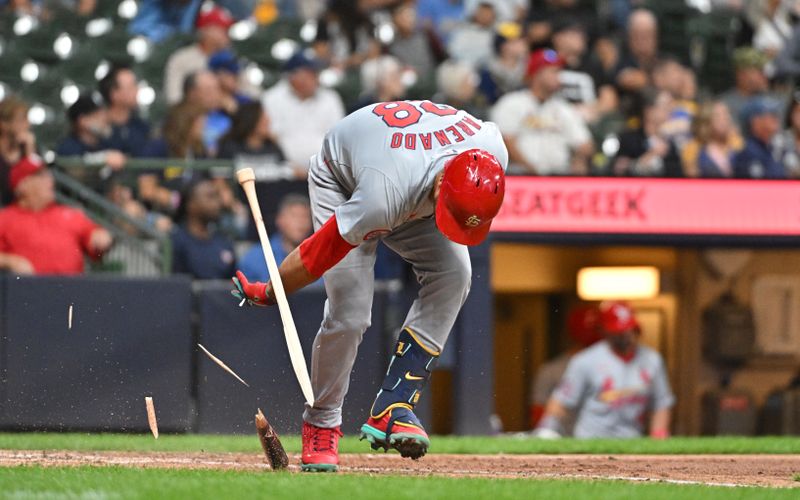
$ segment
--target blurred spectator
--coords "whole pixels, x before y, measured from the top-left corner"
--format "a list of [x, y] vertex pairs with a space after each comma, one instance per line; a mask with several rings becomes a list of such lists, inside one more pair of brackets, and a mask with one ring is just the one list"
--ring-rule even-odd
[[220, 219], [222, 211], [222, 199], [216, 183], [209, 180], [200, 180], [187, 185], [184, 190], [180, 206], [176, 215], [178, 224], [173, 230], [171, 237], [173, 248], [173, 273], [189, 274], [196, 279], [227, 279], [232, 276], [235, 270], [235, 256], [232, 241], [217, 232], [215, 225]]
[[17, 162], [11, 170], [10, 184], [15, 196], [14, 203], [0, 211], [0, 268], [16, 274], [81, 274], [84, 270], [84, 254], [94, 259], [98, 258], [111, 247], [112, 239], [108, 232], [91, 221], [81, 210], [56, 203], [53, 177], [39, 158], [33, 154]]
[[17, 15], [32, 15], [49, 21], [57, 14], [64, 11], [68, 11], [81, 16], [89, 16], [94, 12], [97, 4], [97, 0], [0, 0], [0, 11], [4, 8], [11, 11]]
[[743, 117], [742, 110], [749, 101], [755, 97], [766, 94], [769, 89], [769, 82], [764, 72], [764, 68], [768, 60], [764, 54], [751, 47], [743, 47], [735, 50], [733, 54], [733, 62], [735, 70], [735, 80], [734, 87], [723, 93], [720, 97], [727, 106], [732, 116], [740, 125], [742, 129], [746, 128]]
[[241, 91], [239, 78], [240, 72], [240, 65], [234, 54], [228, 50], [222, 50], [212, 55], [209, 59], [208, 68], [217, 78], [221, 92], [221, 107], [227, 114], [231, 116], [236, 113], [239, 105], [253, 101], [253, 99]]
[[778, 78], [792, 78], [796, 80], [800, 75], [800, 25], [796, 25], [793, 30], [789, 39], [786, 41], [782, 50], [774, 60], [775, 74], [774, 76]]
[[623, 92], [633, 93], [641, 91], [651, 83], [650, 74], [658, 59], [658, 25], [656, 17], [651, 11], [644, 9], [638, 9], [632, 12], [628, 20], [626, 45], [621, 57], [616, 77], [616, 83]]
[[129, 67], [121, 66], [116, 66], [111, 68], [107, 74], [99, 83], [99, 92], [102, 97], [106, 107], [106, 112], [111, 129], [111, 134], [107, 141], [109, 147], [131, 156], [137, 156], [142, 154], [150, 137], [150, 125], [138, 116], [138, 84], [136, 75]]
[[174, 0], [170, 1], [158, 0], [140, 0], [138, 4], [138, 11], [136, 17], [129, 23], [128, 30], [131, 34], [144, 36], [157, 43], [165, 40], [176, 33], [188, 34], [192, 32], [197, 14], [203, 0]]
[[[281, 200], [275, 222], [277, 230], [270, 238], [269, 242], [276, 262], [279, 266], [291, 251], [298, 247], [303, 240], [313, 232], [312, 221], [309, 201], [306, 196], [298, 194], [288, 194]], [[269, 278], [269, 273], [265, 262], [265, 258], [260, 244], [254, 244], [240, 260], [239, 269], [249, 277], [252, 273], [256, 280], [266, 282]]]
[[259, 167], [279, 168], [285, 158], [280, 148], [273, 139], [270, 128], [270, 119], [259, 102], [249, 102], [241, 105], [234, 116], [232, 127], [225, 136], [221, 139], [218, 158], [232, 159]]
[[110, 142], [112, 130], [108, 120], [107, 111], [100, 105], [99, 100], [93, 94], [83, 94], [67, 109], [67, 114], [70, 125], [70, 134], [56, 146], [56, 154], [62, 156], [82, 156], [83, 162], [87, 165], [106, 166], [116, 171], [122, 169], [125, 165], [127, 160], [125, 155], [120, 151], [113, 148]]
[[202, 70], [187, 76], [183, 89], [183, 102], [188, 104], [197, 106], [204, 110], [206, 117], [203, 132], [203, 141], [208, 156], [215, 156], [218, 140], [227, 132], [231, 125], [232, 119], [223, 107], [224, 97], [219, 80], [215, 74], [207, 70]]
[[648, 89], [642, 93], [640, 100], [640, 111], [636, 119], [631, 121], [637, 125], [623, 132], [619, 138], [619, 150], [612, 164], [612, 175], [671, 177], [683, 177], [683, 171], [678, 151], [674, 143], [667, 135], [663, 128], [668, 121], [674, 100], [668, 92]]
[[486, 118], [486, 107], [481, 103], [477, 102], [477, 91], [480, 79], [477, 73], [473, 67], [465, 63], [450, 60], [444, 62], [438, 67], [436, 75], [437, 79], [437, 92], [434, 97], [435, 102], [449, 105], [457, 109], [463, 110], [478, 118]]
[[417, 13], [415, 4], [411, 1], [405, 1], [393, 10], [392, 17], [395, 27], [395, 37], [388, 47], [388, 52], [407, 65], [411, 66], [421, 78], [426, 78], [432, 75], [437, 63], [445, 58], [444, 50], [429, 33], [419, 28], [417, 24]]
[[529, 0], [463, 0], [467, 14], [473, 12], [482, 3], [491, 3], [495, 10], [496, 17], [498, 22], [521, 22], [525, 19], [528, 9]]
[[600, 305], [598, 324], [604, 340], [578, 353], [570, 360], [563, 378], [547, 404], [545, 412], [535, 433], [539, 437], [560, 437], [565, 434], [564, 421], [571, 412], [576, 416], [574, 436], [578, 438], [628, 438], [641, 437], [646, 431], [646, 419], [649, 414], [649, 435], [656, 439], [663, 439], [669, 436], [671, 409], [675, 401], [669, 382], [663, 359], [659, 353], [639, 343], [640, 327], [631, 308], [621, 302], [605, 302]]
[[692, 121], [697, 109], [697, 105], [694, 99], [695, 88], [693, 83], [694, 79], [693, 71], [685, 67], [675, 58], [667, 56], [659, 59], [652, 70], [652, 78], [653, 86], [656, 90], [666, 92], [670, 95], [672, 104], [667, 120], [661, 127], [662, 135], [674, 142], [680, 150], [690, 138]]
[[786, 170], [789, 177], [794, 178], [800, 178], [800, 94], [796, 91], [793, 95], [787, 110], [784, 127], [784, 131], [777, 138], [776, 144], [779, 154], [779, 158]]
[[[598, 327], [598, 312], [595, 306], [583, 305], [570, 310], [567, 320], [567, 331], [571, 344], [567, 350], [555, 358], [541, 365], [534, 376], [531, 387], [530, 404], [530, 420], [531, 428], [535, 428], [544, 413], [545, 407], [553, 392], [560, 382], [570, 360], [575, 354], [601, 340], [602, 340]], [[567, 435], [571, 435], [574, 422], [570, 419], [565, 419], [564, 426]]]
[[389, 102], [403, 99], [406, 93], [406, 86], [403, 79], [403, 69], [400, 63], [395, 57], [387, 55], [365, 61], [360, 67], [362, 95], [352, 110], [356, 110], [367, 105], [382, 102]]
[[29, 106], [22, 100], [13, 96], [8, 96], [0, 102], [0, 206], [6, 205], [12, 201], [13, 195], [9, 182], [9, 176], [11, 167], [23, 158], [36, 152], [35, 137], [31, 131], [28, 119]]
[[417, 10], [419, 19], [423, 27], [428, 29], [432, 29], [442, 42], [447, 44], [453, 31], [465, 17], [463, 0], [417, 0]]
[[572, 21], [567, 21], [560, 24], [556, 24], [553, 29], [552, 44], [553, 48], [565, 64], [560, 74], [561, 90], [559, 94], [570, 102], [574, 104], [585, 121], [591, 124], [595, 123], [602, 117], [616, 110], [618, 105], [618, 97], [612, 81], [606, 78], [605, 74], [599, 62], [589, 57], [587, 53], [588, 41], [588, 36], [583, 26]]
[[207, 68], [209, 56], [228, 47], [230, 43], [228, 30], [235, 20], [222, 8], [208, 4], [204, 5], [196, 19], [197, 37], [196, 43], [175, 51], [168, 60], [165, 67], [164, 84], [164, 95], [168, 104], [175, 104], [183, 98], [183, 85], [188, 76]]
[[[208, 157], [203, 140], [203, 131], [205, 127], [206, 115], [205, 110], [200, 106], [184, 103], [172, 107], [167, 115], [163, 129], [163, 137], [150, 143], [143, 156], [151, 158], [175, 158], [183, 160], [200, 159]], [[177, 168], [169, 168], [150, 172], [144, 172], [137, 177], [139, 198], [150, 208], [166, 214], [173, 214], [179, 206], [181, 189], [188, 183], [202, 175], [192, 170]]]
[[757, 97], [749, 102], [742, 111], [746, 125], [745, 132], [747, 137], [744, 149], [734, 157], [734, 170], [736, 178], [769, 179], [781, 179], [786, 178], [785, 166], [777, 160], [778, 153], [774, 145], [775, 138], [780, 133], [780, 105], [772, 99], [767, 97]]
[[755, 32], [752, 45], [756, 49], [764, 53], [769, 59], [773, 59], [781, 52], [792, 33], [792, 24], [788, 2], [781, 0], [754, 0], [751, 2], [758, 5], [759, 13], [755, 25]]
[[317, 58], [329, 65], [346, 68], [360, 65], [366, 58], [377, 56], [379, 52], [379, 46], [373, 35], [375, 28], [370, 18], [368, 2], [361, 0], [329, 0], [327, 10], [318, 22], [317, 34], [313, 45]]
[[529, 88], [508, 94], [500, 99], [491, 111], [491, 119], [498, 125], [507, 145], [512, 165], [528, 174], [553, 175], [586, 174], [588, 170], [588, 161], [594, 149], [590, 133], [585, 123], [573, 106], [559, 96], [559, 74], [564, 63], [552, 49], [541, 49], [531, 55], [527, 69]]
[[523, 85], [528, 55], [527, 43], [522, 36], [522, 27], [516, 23], [503, 23], [498, 25], [495, 35], [493, 48], [495, 52], [481, 71], [481, 81], [480, 85], [481, 91], [493, 105], [503, 94], [520, 89]]
[[590, 2], [583, 2], [579, 0], [531, 0], [531, 7], [528, 12], [528, 41], [533, 49], [543, 48], [550, 45], [551, 38], [558, 26], [569, 24], [580, 24], [588, 33], [590, 38], [595, 38], [596, 32], [597, 10]]
[[271, 120], [272, 132], [289, 162], [305, 177], [311, 156], [317, 154], [327, 131], [344, 116], [344, 108], [340, 97], [335, 91], [319, 87], [319, 63], [298, 52], [284, 64], [284, 77], [275, 85], [264, 93], [262, 101], [265, 109]]
[[475, 67], [479, 67], [487, 63], [492, 55], [496, 16], [494, 2], [485, 0], [479, 2], [466, 22], [461, 24], [453, 30], [447, 47], [451, 58], [471, 65]]
[[735, 156], [744, 146], [744, 142], [725, 104], [720, 101], [714, 101], [702, 105], [692, 123], [692, 134], [693, 138], [684, 148], [681, 154], [685, 173], [689, 177], [718, 178], [726, 178], [733, 177], [733, 160]]

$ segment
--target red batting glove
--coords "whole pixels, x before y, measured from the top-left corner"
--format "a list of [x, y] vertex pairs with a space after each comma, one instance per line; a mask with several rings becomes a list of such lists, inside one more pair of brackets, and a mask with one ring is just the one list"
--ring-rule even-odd
[[230, 293], [241, 301], [243, 306], [244, 302], [249, 305], [262, 306], [267, 306], [277, 304], [272, 290], [271, 283], [266, 283], [258, 282], [250, 283], [242, 272], [237, 270], [236, 275], [232, 280], [235, 287]]

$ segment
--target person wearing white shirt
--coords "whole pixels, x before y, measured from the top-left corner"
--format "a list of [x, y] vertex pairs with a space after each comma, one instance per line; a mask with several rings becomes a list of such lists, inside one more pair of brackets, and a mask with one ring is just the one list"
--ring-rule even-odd
[[327, 131], [344, 116], [344, 108], [340, 97], [336, 92], [320, 87], [318, 75], [319, 63], [298, 52], [288, 60], [284, 67], [285, 77], [263, 94], [262, 103], [271, 120], [272, 132], [288, 161], [293, 167], [298, 178], [306, 178], [309, 159], [319, 151]]
[[516, 172], [532, 175], [582, 175], [588, 173], [588, 161], [594, 150], [591, 134], [575, 107], [558, 95], [560, 70], [564, 62], [553, 50], [545, 49], [534, 52], [530, 57], [526, 73], [530, 88], [508, 94], [499, 100], [491, 111], [491, 120], [497, 124], [507, 145], [512, 163]]

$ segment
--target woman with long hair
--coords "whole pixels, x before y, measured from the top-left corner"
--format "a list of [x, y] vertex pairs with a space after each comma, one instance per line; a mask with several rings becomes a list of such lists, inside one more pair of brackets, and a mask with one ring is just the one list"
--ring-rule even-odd
[[11, 202], [13, 197], [8, 182], [8, 177], [11, 167], [26, 156], [36, 152], [35, 138], [30, 129], [30, 124], [27, 118], [29, 107], [26, 102], [14, 96], [9, 96], [0, 102], [0, 206]]
[[[163, 126], [162, 138], [152, 141], [142, 156], [152, 158], [174, 158], [183, 160], [202, 159], [208, 156], [203, 140], [206, 113], [200, 106], [181, 102], [170, 109]], [[189, 169], [177, 168], [170, 168], [143, 174], [138, 177], [138, 197], [152, 209], [168, 214], [174, 213], [180, 201], [180, 191], [186, 184], [202, 175], [202, 173]]]
[[692, 177], [719, 178], [733, 177], [733, 159], [735, 155], [744, 145], [743, 138], [739, 133], [727, 107], [722, 101], [711, 101], [703, 104], [699, 109], [692, 123], [692, 138], [683, 149], [682, 158], [686, 175]]

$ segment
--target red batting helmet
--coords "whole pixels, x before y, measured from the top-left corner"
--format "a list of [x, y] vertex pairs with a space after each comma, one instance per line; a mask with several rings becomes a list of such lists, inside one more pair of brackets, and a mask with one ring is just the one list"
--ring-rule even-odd
[[567, 329], [569, 334], [576, 343], [583, 347], [587, 347], [602, 339], [598, 327], [599, 319], [599, 313], [596, 307], [588, 305], [582, 305], [571, 310], [567, 319]]
[[504, 194], [504, 170], [495, 157], [486, 151], [478, 149], [471, 149], [458, 154], [445, 165], [435, 212], [436, 224], [440, 231], [450, 240], [465, 245], [477, 245], [484, 240], [489, 231], [492, 219], [496, 216], [502, 203]]
[[638, 331], [640, 327], [630, 306], [623, 302], [615, 301], [608, 301], [600, 304], [599, 309], [600, 320], [599, 321], [601, 329], [604, 333], [613, 335], [623, 333], [632, 330]]

